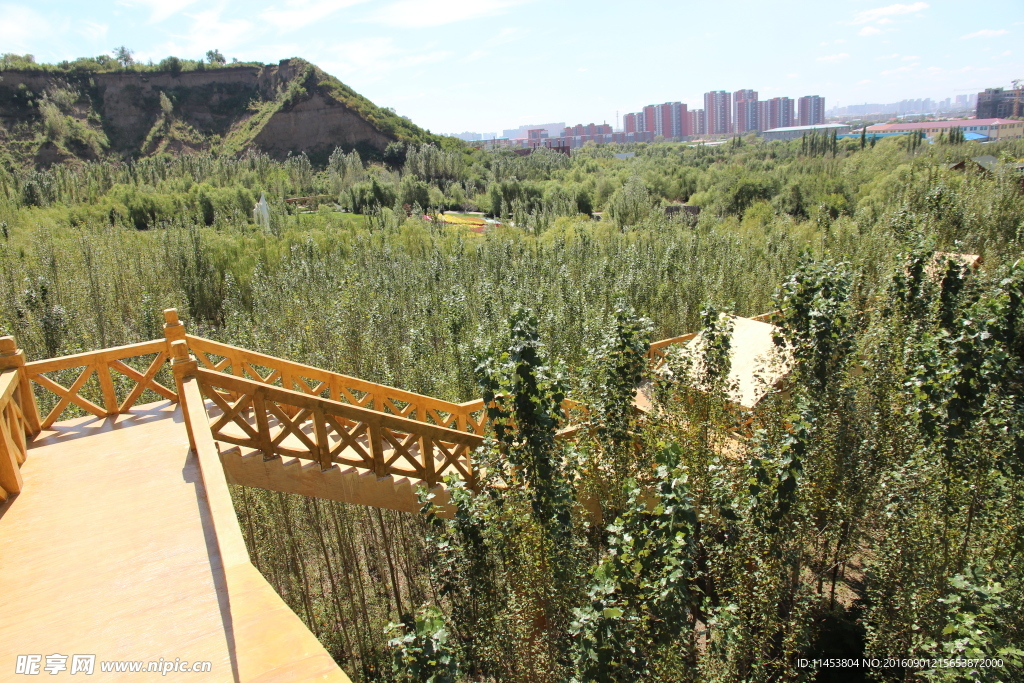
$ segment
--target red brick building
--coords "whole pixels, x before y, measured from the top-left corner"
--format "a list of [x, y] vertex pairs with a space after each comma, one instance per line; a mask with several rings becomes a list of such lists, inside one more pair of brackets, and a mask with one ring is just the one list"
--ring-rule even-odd
[[759, 130], [758, 92], [750, 89], [743, 89], [733, 93], [734, 113], [734, 132], [739, 133]]
[[758, 118], [758, 130], [764, 131], [776, 128], [796, 126], [794, 118], [794, 101], [787, 97], [777, 97], [767, 100], [758, 102], [759, 113]]
[[688, 135], [695, 136], [706, 135], [707, 133], [705, 110], [701, 109], [696, 109], [689, 112], [689, 130]]
[[798, 99], [798, 126], [825, 124], [825, 98], [818, 96], [805, 96]]
[[708, 135], [729, 134], [733, 132], [732, 109], [732, 95], [725, 91], [713, 91], [704, 94], [704, 109], [706, 120], [706, 127]]

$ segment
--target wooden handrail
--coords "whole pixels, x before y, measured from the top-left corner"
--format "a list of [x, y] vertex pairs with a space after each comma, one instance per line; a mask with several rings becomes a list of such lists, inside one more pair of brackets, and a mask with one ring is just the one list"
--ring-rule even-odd
[[315, 461], [324, 471], [336, 464], [374, 471], [379, 478], [390, 475], [414, 477], [432, 486], [438, 484], [446, 471], [456, 470], [471, 485], [475, 480], [469, 454], [483, 443], [482, 436], [276, 386], [207, 369], [197, 369], [194, 373], [202, 393], [222, 411], [210, 427], [216, 440], [258, 450], [266, 457], [286, 456]]
[[[292, 680], [316, 680], [328, 683], [351, 683], [348, 678], [305, 625], [273, 590], [252, 564], [238, 522], [217, 447], [213, 437], [196, 373], [196, 362], [190, 358], [184, 340], [171, 342], [174, 373], [191, 448], [198, 461], [215, 542], [221, 560], [219, 568], [226, 587], [230, 627], [228, 634], [239, 681], [273, 680], [279, 678], [282, 671], [287, 671]], [[267, 649], [265, 625], [268, 612], [275, 615], [274, 647]]]
[[[333, 372], [192, 335], [184, 335], [190, 350], [195, 354], [200, 365], [206, 369], [239, 377], [246, 377], [271, 386], [279, 380], [283, 388], [314, 396], [327, 392], [330, 399], [426, 423], [431, 420], [440, 426], [466, 431], [471, 429], [474, 434], [482, 435], [484, 431], [484, 415], [472, 415], [483, 410], [482, 400], [459, 404]], [[223, 360], [216, 362], [210, 359], [209, 354], [221, 356]], [[269, 374], [264, 375], [253, 366], [269, 369]]]
[[[155, 377], [168, 358], [167, 341], [161, 339], [67, 356], [25, 363], [24, 372], [27, 380], [58, 396], [59, 401], [39, 425], [39, 429], [46, 429], [56, 422], [67, 408], [73, 404], [98, 417], [106, 417], [127, 412], [139, 399], [145, 390], [149, 389], [171, 401], [178, 401], [178, 394], [156, 381]], [[95, 372], [97, 376], [104, 405], [100, 406], [78, 394]], [[118, 402], [111, 371], [118, 372], [136, 383], [123, 402]], [[44, 373], [75, 368], [83, 368], [77, 379], [68, 388], [49, 378]], [[140, 372], [121, 361], [148, 354], [157, 354], [145, 372]]]
[[21, 407], [21, 380], [19, 370], [12, 368], [0, 372], [0, 502], [6, 500], [10, 495], [18, 493], [22, 490], [23, 482], [19, 467], [27, 458], [27, 443], [24, 413]]

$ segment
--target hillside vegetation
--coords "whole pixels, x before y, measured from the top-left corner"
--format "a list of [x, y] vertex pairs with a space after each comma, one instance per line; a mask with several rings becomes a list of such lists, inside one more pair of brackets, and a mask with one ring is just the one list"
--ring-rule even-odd
[[380, 108], [319, 68], [298, 58], [271, 65], [244, 63], [225, 64], [167, 58], [156, 65], [122, 64], [108, 57], [81, 59], [56, 65], [37, 64], [27, 56], [5, 55], [0, 62], [0, 162], [9, 168], [46, 167], [59, 162], [129, 159], [206, 150], [232, 156], [246, 150], [264, 151], [279, 159], [303, 152], [322, 165], [334, 149], [357, 150], [366, 158], [379, 158], [390, 142], [424, 143], [439, 140], [388, 109]]
[[[664, 143], [517, 156], [454, 145], [388, 143], [379, 160], [337, 148], [320, 168], [303, 154], [279, 160], [255, 151], [57, 165], [0, 172], [0, 325], [34, 359], [161, 337], [159, 310], [177, 306], [189, 331], [248, 348], [446, 399], [495, 398], [500, 429], [476, 457], [489, 478], [486, 494], [473, 496], [452, 480], [456, 519], [399, 513], [236, 487], [236, 508], [254, 563], [356, 681], [561, 681], [1020, 681], [1024, 676], [1024, 341], [1024, 193], [1017, 165], [1024, 157], [1024, 142], [921, 145], [909, 139], [769, 142], [749, 138], [714, 147]], [[747, 317], [778, 309], [779, 343], [795, 359], [787, 394], [772, 394], [753, 417], [728, 406], [729, 312]], [[643, 418], [630, 409], [648, 340], [704, 330], [697, 354], [675, 356], [654, 391], [656, 411]], [[592, 405], [589, 427], [575, 444], [553, 439], [563, 393]], [[442, 209], [487, 211], [500, 221], [481, 234], [437, 218]], [[865, 657], [891, 661], [874, 669], [818, 670], [800, 660]], [[951, 163], [986, 153], [1002, 160], [992, 171], [950, 169]], [[989, 669], [934, 666], [933, 659], [998, 658]], [[950, 252], [981, 254], [984, 263], [973, 273], [941, 255]], [[576, 502], [584, 498], [601, 502], [603, 520], [592, 519]], [[270, 205], [269, 221], [255, 218], [251, 209], [262, 193]], [[664, 209], [681, 201], [701, 208], [699, 216]], [[306, 210], [284, 199], [325, 195]]]

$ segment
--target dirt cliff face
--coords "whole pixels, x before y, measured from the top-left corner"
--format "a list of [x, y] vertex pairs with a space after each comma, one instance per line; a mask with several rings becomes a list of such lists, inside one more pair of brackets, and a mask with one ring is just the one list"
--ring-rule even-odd
[[[384, 132], [308, 77], [310, 66], [300, 60], [285, 60], [276, 65], [227, 67], [185, 72], [50, 73], [37, 71], [7, 71], [0, 74], [0, 145], [17, 142], [35, 165], [44, 166], [76, 156], [74, 149], [47, 135], [40, 107], [44, 94], [61, 87], [81, 94], [74, 111], [65, 111], [84, 125], [103, 132], [109, 142], [109, 153], [128, 158], [159, 151], [175, 152], [216, 147], [227, 139], [233, 141], [229, 151], [240, 152], [253, 147], [279, 158], [303, 152], [323, 161], [336, 147], [381, 152], [396, 137]], [[297, 96], [285, 97], [292, 82], [305, 78], [307, 82]], [[183, 125], [196, 133], [190, 140], [173, 139], [173, 130], [181, 130]], [[161, 107], [161, 92], [174, 106], [169, 118]]]
[[360, 116], [343, 105], [319, 95], [315, 95], [286, 110], [279, 111], [273, 115], [253, 141], [256, 147], [275, 157], [286, 157], [288, 153], [303, 150], [313, 159], [326, 158], [336, 147], [351, 148], [360, 148], [368, 145], [383, 151], [392, 139], [378, 131]]

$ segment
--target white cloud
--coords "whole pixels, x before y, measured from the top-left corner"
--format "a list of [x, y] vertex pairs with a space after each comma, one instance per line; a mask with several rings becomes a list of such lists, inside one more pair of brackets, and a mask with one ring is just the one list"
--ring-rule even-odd
[[919, 12], [930, 7], [926, 2], [916, 2], [912, 4], [904, 4], [898, 3], [884, 7], [867, 10], [857, 13], [852, 21], [855, 24], [862, 24], [874, 22], [885, 22], [885, 20], [891, 21], [888, 17], [909, 14]]
[[83, 21], [78, 25], [77, 30], [78, 33], [94, 43], [100, 43], [105, 41], [108, 33], [108, 25], [90, 21]]
[[882, 34], [884, 32], [882, 30], [873, 26], [864, 26], [858, 33], [858, 35], [865, 37]]
[[1005, 29], [992, 30], [994, 29], [984, 29], [963, 36], [959, 39], [963, 40], [977, 38], [991, 38], [1011, 33]]
[[283, 31], [289, 31], [298, 29], [320, 21], [341, 9], [365, 2], [367, 0], [288, 0], [283, 8], [270, 7], [259, 14], [260, 19]]
[[245, 45], [248, 40], [252, 39], [255, 28], [251, 21], [238, 18], [221, 20], [222, 9], [211, 9], [194, 14], [186, 14], [192, 21], [187, 34], [174, 36], [168, 44], [154, 48], [152, 54], [140, 52], [135, 58], [140, 61], [149, 58], [158, 59], [169, 54], [184, 56], [202, 56], [210, 49], [219, 49], [222, 53]]
[[904, 66], [893, 69], [882, 71], [881, 74], [883, 76], [887, 76], [900, 73], [911, 71], [921, 64], [917, 63], [914, 63], [909, 65]]
[[4, 51], [15, 50], [27, 50], [32, 38], [39, 36], [53, 36], [54, 28], [47, 19], [30, 8], [17, 5], [2, 5], [0, 9], [0, 44], [4, 45]]
[[437, 50], [435, 45], [427, 45], [423, 52], [411, 52], [398, 47], [392, 37], [368, 37], [335, 46], [331, 51], [334, 58], [326, 60], [320, 66], [329, 72], [345, 80], [356, 76], [364, 83], [379, 80], [391, 72], [447, 60], [456, 54], [450, 50]]
[[1012, 55], [1012, 51], [1008, 50], [1007, 50], [1003, 52], [1001, 56], [1010, 56]]
[[894, 53], [890, 55], [886, 55], [875, 57], [876, 61], [879, 60], [893, 59], [898, 57], [901, 55], [898, 53]]
[[849, 54], [845, 53], [840, 53], [838, 54], [818, 57], [816, 61], [833, 63], [849, 58]]
[[197, 0], [122, 0], [121, 4], [127, 6], [141, 6], [150, 8], [149, 23], [159, 23], [171, 17], [195, 2]]
[[461, 21], [502, 14], [512, 7], [532, 0], [399, 0], [382, 8], [370, 16], [369, 20], [393, 26], [407, 28], [417, 28], [434, 27]]
[[857, 82], [857, 85], [866, 85], [871, 83], [872, 81], [869, 79], [864, 79], [862, 80]]
[[902, 59], [902, 61], [912, 61], [920, 59], [920, 57], [918, 56], [904, 56], [900, 59]]
[[786, 75], [789, 79], [799, 78], [800, 75], [797, 73], [791, 73]]

